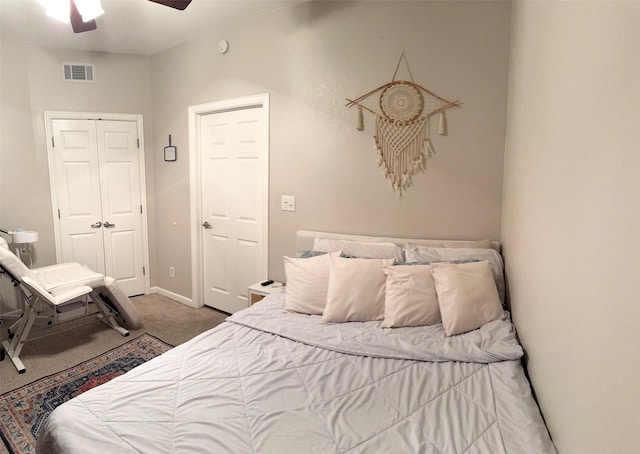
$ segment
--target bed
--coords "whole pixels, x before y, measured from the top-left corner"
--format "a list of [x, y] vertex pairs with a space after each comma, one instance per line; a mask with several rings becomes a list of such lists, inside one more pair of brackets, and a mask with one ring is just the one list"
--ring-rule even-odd
[[[450, 242], [363, 237], [302, 231], [298, 235], [298, 256], [285, 258], [287, 292], [268, 296], [258, 303], [229, 317], [224, 323], [117, 378], [87, 392], [58, 407], [45, 422], [38, 439], [37, 453], [100, 452], [339, 453], [556, 453], [519, 360], [523, 353], [507, 311], [503, 311], [498, 275], [491, 272], [489, 261], [470, 258], [470, 250], [501, 262], [498, 243]], [[412, 294], [416, 279], [392, 280], [393, 272], [435, 282], [442, 303], [460, 297], [459, 272], [473, 283], [472, 296], [486, 298], [473, 279], [476, 268], [481, 269], [491, 298], [500, 305], [500, 314], [483, 309], [479, 314], [493, 319], [469, 331], [467, 315], [451, 320], [443, 304], [440, 323], [423, 324], [437, 316], [420, 306], [422, 321], [410, 309], [386, 308]], [[385, 271], [385, 288], [375, 290], [373, 267], [378, 260]], [[421, 259], [419, 253], [435, 253], [438, 260], [402, 262], [408, 256]], [[454, 284], [456, 295], [447, 294], [447, 284]], [[383, 292], [383, 307], [374, 301]], [[419, 301], [432, 297], [418, 291]], [[324, 298], [324, 309], [315, 306]], [[398, 258], [385, 257], [399, 251]]]

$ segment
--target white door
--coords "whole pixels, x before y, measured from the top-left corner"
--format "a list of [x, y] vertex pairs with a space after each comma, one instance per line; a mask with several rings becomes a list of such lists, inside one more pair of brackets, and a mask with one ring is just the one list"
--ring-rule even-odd
[[233, 313], [249, 306], [247, 295], [248, 286], [266, 278], [266, 229], [268, 162], [268, 132], [261, 106], [245, 109], [207, 114], [199, 117], [199, 149], [201, 154], [202, 248], [202, 267], [205, 304], [229, 313]]
[[129, 295], [143, 294], [145, 290], [142, 230], [141, 187], [139, 175], [139, 157], [136, 121], [112, 121], [77, 119], [53, 119], [51, 125], [53, 141], [53, 164], [60, 237], [60, 260], [64, 262], [75, 261], [116, 279], [124, 292]]
[[99, 161], [104, 243], [105, 274], [115, 279], [127, 295], [138, 295], [144, 293], [144, 271], [142, 231], [141, 187], [139, 179], [139, 156], [137, 144], [137, 124], [132, 121], [97, 121], [97, 140]]
[[95, 120], [52, 120], [55, 167], [55, 179], [57, 183], [57, 205], [60, 230], [60, 248], [62, 253], [60, 258], [62, 262], [79, 262], [100, 273], [105, 273], [103, 232], [102, 226], [103, 222]]

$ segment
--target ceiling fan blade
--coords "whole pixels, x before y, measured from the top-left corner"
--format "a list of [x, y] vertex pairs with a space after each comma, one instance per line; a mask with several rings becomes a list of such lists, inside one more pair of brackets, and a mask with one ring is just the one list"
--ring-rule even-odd
[[148, 0], [165, 6], [167, 6], [180, 10], [184, 10], [190, 4], [192, 0]]
[[79, 12], [77, 8], [74, 0], [70, 0], [70, 20], [74, 33], [80, 33], [97, 29], [97, 25], [95, 20], [91, 20], [83, 23], [82, 17]]

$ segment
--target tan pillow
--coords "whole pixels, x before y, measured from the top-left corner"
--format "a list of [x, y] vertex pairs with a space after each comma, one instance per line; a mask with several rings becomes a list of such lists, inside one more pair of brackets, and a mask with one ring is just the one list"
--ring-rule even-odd
[[474, 263], [455, 264], [447, 263], [433, 264], [431, 270], [434, 280], [445, 334], [449, 336], [462, 333], [476, 329], [489, 322], [502, 318], [504, 314], [488, 260]]
[[385, 288], [386, 276], [383, 270], [383, 266], [392, 264], [394, 259], [371, 259], [332, 257], [332, 262], [330, 268], [327, 301], [322, 317], [323, 322], [336, 322], [359, 321], [381, 320], [384, 315]]
[[431, 265], [412, 265], [402, 266], [385, 266], [384, 271], [387, 276], [386, 281], [384, 318], [382, 327], [396, 327], [433, 325], [441, 322], [440, 311], [434, 281], [431, 272]]
[[327, 293], [329, 278], [329, 270], [332, 262], [331, 257], [340, 255], [340, 250], [332, 253], [308, 258], [296, 258], [284, 257], [284, 263], [287, 286], [286, 284], [285, 305], [286, 309], [297, 312], [308, 314], [314, 314], [319, 315], [323, 313], [327, 298]]
[[467, 260], [480, 261], [485, 260], [489, 262], [501, 302], [504, 304], [505, 298], [504, 264], [501, 255], [496, 251], [492, 249], [462, 248], [441, 248], [413, 247], [404, 249], [406, 262], [446, 262], [462, 260]]

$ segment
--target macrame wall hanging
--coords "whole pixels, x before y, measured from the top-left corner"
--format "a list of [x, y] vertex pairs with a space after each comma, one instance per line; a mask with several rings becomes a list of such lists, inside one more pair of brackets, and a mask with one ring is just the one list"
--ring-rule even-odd
[[[449, 101], [415, 83], [404, 51], [402, 52], [391, 81], [353, 100], [347, 98], [347, 107], [357, 106], [357, 117], [356, 128], [360, 131], [364, 130], [363, 109], [375, 115], [376, 125], [374, 144], [379, 156], [379, 165], [383, 170], [393, 189], [400, 197], [412, 185], [412, 177], [416, 172], [423, 171], [426, 167], [426, 160], [436, 152], [430, 139], [430, 119], [435, 115], [439, 115], [439, 134], [446, 135], [447, 131], [445, 112], [449, 108], [462, 105], [459, 101]], [[404, 59], [411, 81], [396, 80], [399, 67]]]

